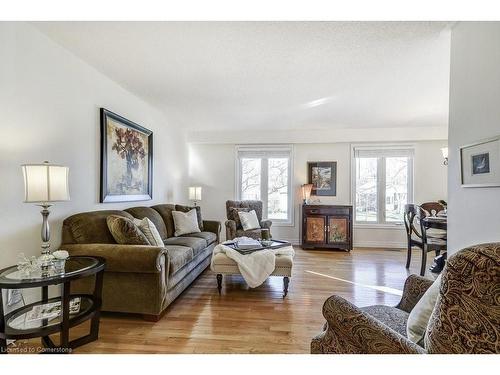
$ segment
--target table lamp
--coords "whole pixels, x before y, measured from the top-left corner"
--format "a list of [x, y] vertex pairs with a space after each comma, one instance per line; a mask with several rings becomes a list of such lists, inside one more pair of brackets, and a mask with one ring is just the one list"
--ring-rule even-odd
[[312, 187], [313, 189], [313, 184], [304, 184], [301, 186], [302, 190], [303, 202], [306, 205], [311, 195]]
[[194, 206], [197, 206], [197, 201], [201, 201], [201, 194], [202, 188], [200, 187], [189, 187], [189, 199], [194, 201]]
[[43, 218], [41, 232], [42, 246], [42, 255], [50, 255], [50, 229], [48, 221], [49, 212], [50, 202], [69, 201], [69, 191], [68, 180], [69, 168], [63, 166], [51, 164], [46, 161], [41, 164], [28, 164], [22, 165], [22, 169], [24, 178], [25, 195], [24, 200], [25, 203], [36, 203], [42, 207], [41, 213]]

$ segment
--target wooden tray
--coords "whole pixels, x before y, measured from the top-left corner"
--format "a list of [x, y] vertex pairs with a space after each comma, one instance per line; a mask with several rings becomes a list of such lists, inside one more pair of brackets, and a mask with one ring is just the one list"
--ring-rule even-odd
[[235, 242], [227, 243], [223, 244], [235, 250], [244, 255], [252, 253], [258, 251], [269, 249], [277, 249], [289, 246], [292, 244], [286, 241], [276, 240], [272, 240], [273, 244], [272, 244], [268, 246], [263, 246], [250, 249], [239, 249], [236, 244]]

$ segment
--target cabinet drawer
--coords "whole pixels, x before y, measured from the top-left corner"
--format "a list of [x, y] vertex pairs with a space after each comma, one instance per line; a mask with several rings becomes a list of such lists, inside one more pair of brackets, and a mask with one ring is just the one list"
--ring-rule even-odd
[[307, 215], [341, 215], [350, 216], [351, 211], [349, 207], [321, 207], [316, 206], [312, 207], [305, 207], [304, 210], [304, 214]]

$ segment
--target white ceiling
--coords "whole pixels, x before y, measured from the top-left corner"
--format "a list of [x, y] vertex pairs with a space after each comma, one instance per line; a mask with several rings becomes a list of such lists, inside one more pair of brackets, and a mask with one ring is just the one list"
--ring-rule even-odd
[[448, 112], [450, 37], [449, 24], [432, 22], [43, 22], [34, 24], [38, 29], [129, 90], [178, 120], [191, 131], [255, 129], [295, 130], [318, 129], [447, 126]]

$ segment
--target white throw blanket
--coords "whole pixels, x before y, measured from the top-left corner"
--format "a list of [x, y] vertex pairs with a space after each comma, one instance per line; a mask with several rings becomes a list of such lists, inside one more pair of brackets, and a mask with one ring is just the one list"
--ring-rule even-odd
[[[223, 244], [219, 244], [213, 249], [212, 263], [217, 253], [224, 253], [229, 258], [236, 262], [240, 272], [248, 285], [252, 288], [258, 287], [260, 285], [272, 274], [275, 269], [275, 265], [276, 255], [281, 255], [294, 256], [294, 250], [292, 246], [275, 249], [269, 249], [257, 251], [246, 255], [244, 255], [233, 249]], [[213, 263], [211, 267], [213, 268]]]

